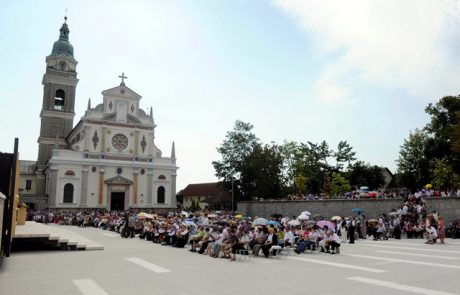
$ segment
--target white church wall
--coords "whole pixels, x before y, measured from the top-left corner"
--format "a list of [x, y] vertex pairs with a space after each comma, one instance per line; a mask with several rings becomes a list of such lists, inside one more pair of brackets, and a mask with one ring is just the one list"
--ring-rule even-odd
[[[58, 207], [74, 207], [80, 205], [81, 187], [81, 178], [76, 176], [62, 176], [65, 171], [63, 170], [69, 171], [70, 169], [65, 168], [58, 170], [58, 177], [56, 191], [56, 201]], [[73, 199], [72, 203], [64, 203], [64, 187], [68, 184], [72, 184], [73, 188]], [[75, 167], [73, 167], [76, 171]]]
[[[98, 195], [99, 175], [99, 170], [96, 166], [92, 166], [89, 168], [88, 187], [87, 206], [93, 208], [97, 207]], [[96, 171], [93, 172], [93, 168], [91, 167], [96, 167]]]

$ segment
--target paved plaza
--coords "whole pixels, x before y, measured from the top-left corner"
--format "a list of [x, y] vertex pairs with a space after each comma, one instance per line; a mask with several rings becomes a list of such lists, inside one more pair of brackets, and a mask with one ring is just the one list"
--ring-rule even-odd
[[294, 254], [279, 258], [257, 258], [232, 261], [192, 253], [184, 249], [163, 246], [139, 239], [123, 239], [115, 233], [93, 228], [65, 227], [104, 247], [103, 251], [58, 251], [13, 253], [11, 257], [4, 259], [0, 274], [0, 294], [5, 295], [73, 294], [77, 295], [126, 294], [288, 294], [394, 294], [460, 294], [458, 279], [460, 272], [460, 241], [448, 239], [446, 245], [425, 245], [423, 240], [392, 240], [386, 241], [358, 240], [354, 245], [342, 244], [340, 256], [320, 253]]

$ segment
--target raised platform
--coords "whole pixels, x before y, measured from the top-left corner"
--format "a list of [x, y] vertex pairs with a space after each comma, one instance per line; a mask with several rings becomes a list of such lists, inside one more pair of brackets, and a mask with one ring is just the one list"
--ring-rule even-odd
[[103, 246], [78, 234], [67, 229], [64, 225], [46, 224], [38, 223], [33, 221], [29, 221], [24, 225], [20, 225], [16, 226], [16, 231], [13, 237], [13, 243], [12, 250], [14, 251], [18, 250], [51, 249], [80, 250], [84, 250], [88, 251], [93, 250], [104, 250]]

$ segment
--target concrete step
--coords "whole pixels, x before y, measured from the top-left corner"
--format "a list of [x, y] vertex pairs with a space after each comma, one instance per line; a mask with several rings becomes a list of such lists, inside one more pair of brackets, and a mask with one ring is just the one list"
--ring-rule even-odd
[[48, 250], [52, 249], [57, 250], [103, 250], [104, 247], [76, 233], [66, 229], [66, 226], [50, 224], [44, 224], [33, 222], [26, 222], [26, 224], [21, 226], [17, 226], [15, 235], [13, 237], [13, 244], [12, 251], [41, 250]]

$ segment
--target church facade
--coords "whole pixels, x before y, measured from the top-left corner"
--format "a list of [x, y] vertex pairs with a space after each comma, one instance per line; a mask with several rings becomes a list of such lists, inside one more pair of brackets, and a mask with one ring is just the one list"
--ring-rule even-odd
[[44, 88], [42, 109], [40, 113], [41, 121], [38, 158], [36, 162], [28, 161], [21, 161], [21, 173], [20, 196], [22, 200], [32, 204], [46, 199], [46, 207], [50, 209], [71, 209], [88, 208], [114, 210], [126, 210], [130, 208], [176, 208], [176, 175], [177, 169], [174, 142], [172, 146], [170, 157], [164, 157], [154, 143], [156, 127], [151, 108], [149, 114], [140, 108], [141, 96], [126, 86], [124, 72], [120, 85], [102, 92], [102, 102], [93, 107], [89, 99], [86, 113], [74, 127], [76, 89], [78, 82], [76, 69], [78, 64], [73, 55], [73, 47], [69, 41], [69, 31], [68, 26], [65, 21], [60, 30], [59, 40], [54, 43], [52, 53], [46, 57], [46, 71], [42, 80]]

